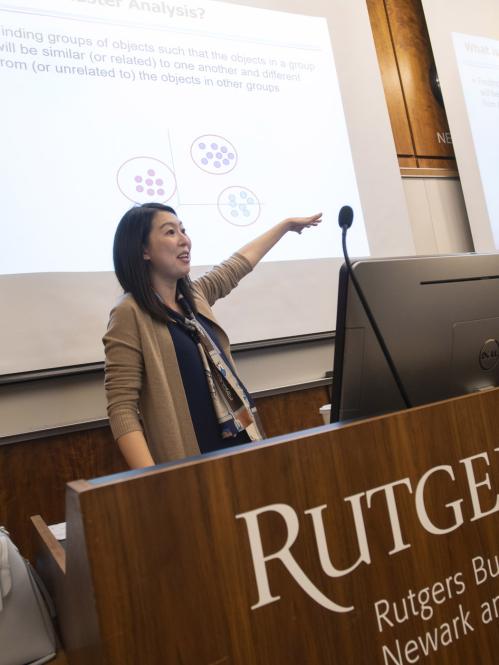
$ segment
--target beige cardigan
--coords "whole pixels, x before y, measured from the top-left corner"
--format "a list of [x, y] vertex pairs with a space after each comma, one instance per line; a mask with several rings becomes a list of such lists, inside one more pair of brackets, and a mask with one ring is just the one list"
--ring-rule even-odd
[[[153, 319], [139, 307], [130, 294], [124, 294], [111, 312], [107, 332], [103, 339], [105, 350], [105, 384], [108, 414], [112, 431], [115, 439], [129, 432], [139, 430], [144, 432], [152, 457], [156, 463], [179, 459], [200, 453], [192, 422], [172, 339], [167, 326]], [[229, 340], [225, 332], [215, 319], [211, 307], [218, 299], [226, 296], [252, 268], [248, 260], [238, 253], [193, 282], [194, 299], [199, 312], [214, 323], [223, 350], [231, 360]]]

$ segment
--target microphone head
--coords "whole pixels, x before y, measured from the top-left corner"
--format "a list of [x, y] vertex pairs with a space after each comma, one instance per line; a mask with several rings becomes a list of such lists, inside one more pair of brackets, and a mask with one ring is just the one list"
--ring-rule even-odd
[[350, 206], [346, 205], [341, 208], [339, 212], [338, 219], [338, 223], [341, 228], [349, 228], [352, 224], [354, 216], [353, 210]]

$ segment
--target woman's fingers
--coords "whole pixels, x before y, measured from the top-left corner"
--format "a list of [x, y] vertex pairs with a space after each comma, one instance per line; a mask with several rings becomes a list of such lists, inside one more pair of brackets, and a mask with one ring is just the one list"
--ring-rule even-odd
[[318, 213], [311, 216], [305, 217], [299, 217], [289, 218], [285, 221], [287, 224], [289, 230], [294, 231], [301, 234], [302, 230], [305, 228], [309, 228], [313, 226], [318, 226], [322, 221], [322, 213]]

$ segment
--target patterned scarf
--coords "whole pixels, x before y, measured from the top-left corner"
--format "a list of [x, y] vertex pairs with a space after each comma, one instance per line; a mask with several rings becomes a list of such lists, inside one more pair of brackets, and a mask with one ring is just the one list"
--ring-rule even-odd
[[177, 300], [187, 314], [181, 324], [188, 330], [196, 344], [201, 358], [216, 416], [220, 426], [222, 439], [235, 438], [244, 429], [251, 441], [257, 441], [264, 438], [261, 430], [257, 422], [258, 418], [256, 408], [251, 402], [246, 392], [243, 388], [238, 378], [218, 347], [212, 336], [195, 316], [187, 300], [180, 293]]

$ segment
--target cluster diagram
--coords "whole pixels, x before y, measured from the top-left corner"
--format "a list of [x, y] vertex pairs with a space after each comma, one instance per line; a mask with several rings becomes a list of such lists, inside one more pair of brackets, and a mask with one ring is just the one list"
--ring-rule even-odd
[[[177, 190], [177, 183], [175, 173], [166, 163], [154, 157], [146, 156], [138, 156], [127, 160], [119, 168], [117, 174], [118, 188], [125, 197], [134, 203], [141, 204], [153, 201], [165, 203], [172, 199]], [[236, 169], [239, 157], [236, 147], [230, 140], [216, 134], [206, 134], [198, 137], [191, 143], [190, 156], [194, 165], [208, 177], [226, 175]], [[246, 186], [233, 184], [220, 191], [216, 200], [216, 206], [222, 218], [229, 223], [236, 226], [247, 226], [256, 222], [260, 215], [261, 205], [257, 195]]]

